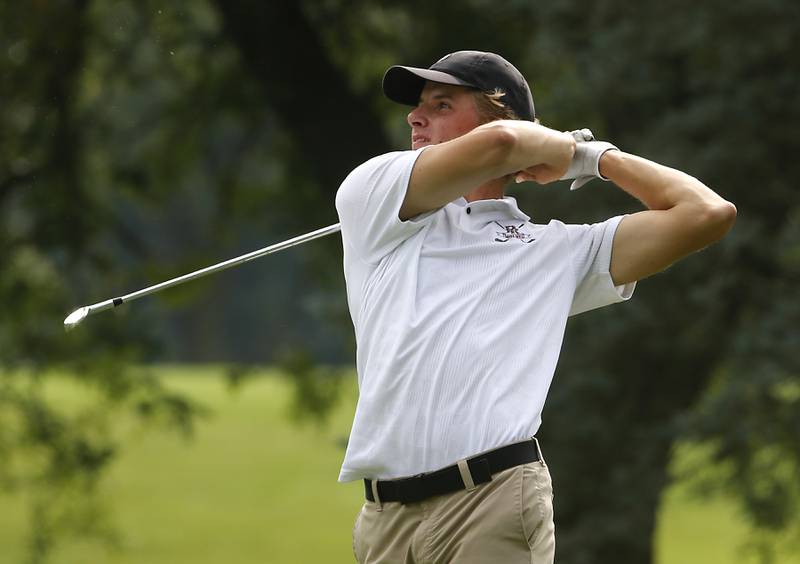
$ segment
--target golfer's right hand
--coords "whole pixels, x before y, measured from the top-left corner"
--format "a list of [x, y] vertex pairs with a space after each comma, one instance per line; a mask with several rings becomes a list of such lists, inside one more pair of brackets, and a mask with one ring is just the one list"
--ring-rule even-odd
[[514, 177], [516, 183], [531, 181], [541, 184], [547, 184], [562, 179], [564, 167], [557, 169], [547, 164], [541, 164], [533, 166], [521, 171], [517, 172]]
[[[568, 161], [569, 157], [565, 155], [566, 158], [560, 159], [560, 163], [543, 163], [521, 170], [513, 175], [516, 183], [531, 181], [541, 184], [548, 184], [564, 178], [564, 175], [569, 172], [572, 162], [574, 162], [574, 156]], [[575, 132], [563, 132], [563, 134], [572, 136], [576, 141], [575, 146], [577, 151], [578, 142], [584, 138], [576, 135]], [[588, 129], [584, 129], [583, 132], [591, 133]]]

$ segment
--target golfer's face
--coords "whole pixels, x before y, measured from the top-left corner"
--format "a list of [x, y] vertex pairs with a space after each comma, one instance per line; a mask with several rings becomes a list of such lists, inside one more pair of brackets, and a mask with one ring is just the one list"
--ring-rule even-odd
[[465, 134], [480, 125], [478, 114], [474, 99], [469, 90], [463, 87], [427, 82], [421, 93], [418, 106], [408, 114], [407, 121], [411, 127], [412, 149], [417, 149], [424, 146], [445, 142]]

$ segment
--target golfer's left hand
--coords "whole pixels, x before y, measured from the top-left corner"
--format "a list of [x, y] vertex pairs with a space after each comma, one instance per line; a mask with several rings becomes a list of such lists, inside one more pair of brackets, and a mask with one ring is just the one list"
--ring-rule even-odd
[[584, 128], [567, 132], [565, 132], [573, 136], [573, 137], [577, 143], [585, 142], [594, 141], [594, 136], [591, 130], [587, 128]]
[[609, 143], [595, 140], [592, 131], [585, 128], [568, 132], [576, 139], [576, 149], [571, 163], [566, 173], [560, 179], [565, 180], [573, 180], [569, 190], [576, 190], [595, 178], [607, 181], [599, 172], [599, 161], [603, 154], [610, 150], [619, 150], [616, 146]]

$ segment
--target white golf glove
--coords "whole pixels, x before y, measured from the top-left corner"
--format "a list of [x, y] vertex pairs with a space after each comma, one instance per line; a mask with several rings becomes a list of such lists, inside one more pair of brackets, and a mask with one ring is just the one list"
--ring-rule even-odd
[[584, 129], [574, 130], [569, 132], [574, 138], [576, 142], [586, 142], [595, 140], [593, 134], [591, 130], [587, 128], [582, 128]]
[[586, 128], [569, 132], [576, 140], [576, 149], [571, 163], [567, 171], [561, 180], [573, 180], [569, 190], [576, 190], [596, 177], [608, 182], [599, 172], [599, 160], [604, 153], [610, 150], [619, 150], [616, 146], [606, 142], [595, 141], [591, 130]]

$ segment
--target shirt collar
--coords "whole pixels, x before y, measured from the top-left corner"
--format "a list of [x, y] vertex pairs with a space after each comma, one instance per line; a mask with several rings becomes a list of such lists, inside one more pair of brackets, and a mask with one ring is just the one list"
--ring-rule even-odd
[[478, 200], [471, 202], [462, 197], [454, 202], [461, 207], [469, 207], [471, 216], [475, 218], [485, 219], [489, 221], [499, 220], [503, 219], [516, 218], [526, 222], [530, 220], [530, 217], [520, 210], [514, 197], [506, 196], [501, 199], [492, 199]]

